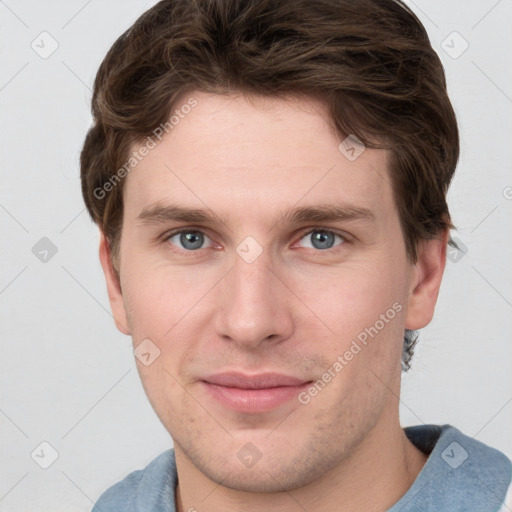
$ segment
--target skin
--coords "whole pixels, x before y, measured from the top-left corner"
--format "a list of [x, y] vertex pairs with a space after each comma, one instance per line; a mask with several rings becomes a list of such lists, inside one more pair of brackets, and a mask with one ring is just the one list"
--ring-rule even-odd
[[[99, 250], [113, 313], [119, 330], [132, 336], [135, 348], [148, 337], [161, 353], [148, 367], [137, 361], [139, 373], [149, 400], [174, 441], [179, 480], [177, 509], [215, 512], [228, 510], [303, 511], [383, 511], [397, 502], [416, 478], [428, 457], [408, 441], [399, 423], [400, 365], [404, 328], [419, 329], [428, 324], [432, 317], [445, 264], [446, 232], [434, 240], [420, 242], [418, 261], [409, 261], [388, 174], [388, 151], [367, 149], [352, 163], [337, 149], [341, 140], [330, 125], [324, 106], [316, 100], [215, 95], [194, 91], [198, 105], [127, 175], [124, 192], [124, 215], [120, 246], [119, 283], [113, 272], [108, 244], [102, 236]], [[271, 411], [258, 414], [234, 412], [211, 398], [199, 380], [212, 373], [232, 370], [252, 374], [272, 371], [313, 381], [319, 379], [365, 328], [372, 326], [397, 302], [402, 308], [306, 406], [294, 399]], [[370, 209], [374, 218], [290, 223], [281, 214], [296, 207], [319, 206], [334, 202]], [[152, 222], [138, 218], [143, 210], [170, 203], [216, 215], [213, 224], [168, 220]], [[190, 251], [168, 233], [179, 228], [205, 232], [202, 248]], [[250, 264], [237, 253], [237, 246], [250, 235], [262, 249], [261, 255]], [[236, 453], [248, 442], [256, 446], [262, 458], [250, 468], [242, 464]], [[336, 232], [331, 249], [318, 248], [311, 242], [311, 231]]]

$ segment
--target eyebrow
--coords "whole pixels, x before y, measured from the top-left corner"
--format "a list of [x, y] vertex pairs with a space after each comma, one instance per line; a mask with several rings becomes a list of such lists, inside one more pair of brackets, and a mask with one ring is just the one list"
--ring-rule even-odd
[[[375, 221], [375, 214], [368, 208], [345, 203], [338, 204], [326, 204], [295, 208], [279, 214], [273, 221], [272, 225], [280, 223], [298, 224], [308, 222], [321, 222], [352, 221], [356, 220]], [[218, 216], [207, 210], [184, 207], [172, 204], [165, 205], [157, 204], [143, 209], [137, 217], [140, 225], [158, 225], [170, 222], [186, 222], [212, 225], [223, 221]]]

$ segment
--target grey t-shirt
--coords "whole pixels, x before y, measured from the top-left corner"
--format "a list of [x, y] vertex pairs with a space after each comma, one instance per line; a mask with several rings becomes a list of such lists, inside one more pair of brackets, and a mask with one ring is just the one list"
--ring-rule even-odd
[[[415, 446], [430, 456], [412, 485], [399, 501], [390, 508], [387, 512], [503, 512], [511, 509], [504, 502], [508, 490], [512, 488], [512, 463], [503, 453], [464, 434], [451, 425], [420, 425], [403, 428], [406, 435]], [[92, 512], [175, 512], [175, 490], [177, 482], [177, 475], [174, 450], [170, 449], [158, 456], [144, 469], [132, 472], [127, 477], [104, 492], [95, 505]]]

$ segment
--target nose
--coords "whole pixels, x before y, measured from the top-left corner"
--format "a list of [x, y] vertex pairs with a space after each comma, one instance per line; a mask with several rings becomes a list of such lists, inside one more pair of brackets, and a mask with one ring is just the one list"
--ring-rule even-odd
[[278, 343], [290, 337], [293, 332], [293, 326], [290, 293], [278, 276], [278, 272], [266, 256], [265, 252], [255, 261], [249, 263], [237, 255], [232, 268], [221, 282], [217, 292], [217, 309], [215, 321], [216, 334], [222, 339], [236, 344], [246, 350], [254, 350], [262, 344]]

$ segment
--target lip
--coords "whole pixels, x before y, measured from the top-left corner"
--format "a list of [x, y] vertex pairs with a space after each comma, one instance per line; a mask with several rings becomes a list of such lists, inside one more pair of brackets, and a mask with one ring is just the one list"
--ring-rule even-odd
[[240, 412], [251, 413], [258, 413], [272, 410], [297, 397], [300, 392], [310, 385], [312, 381], [307, 381], [299, 378], [276, 373], [268, 373], [253, 375], [249, 375], [236, 372], [225, 372], [212, 375], [200, 381], [202, 386], [206, 388], [208, 394], [224, 407]]

